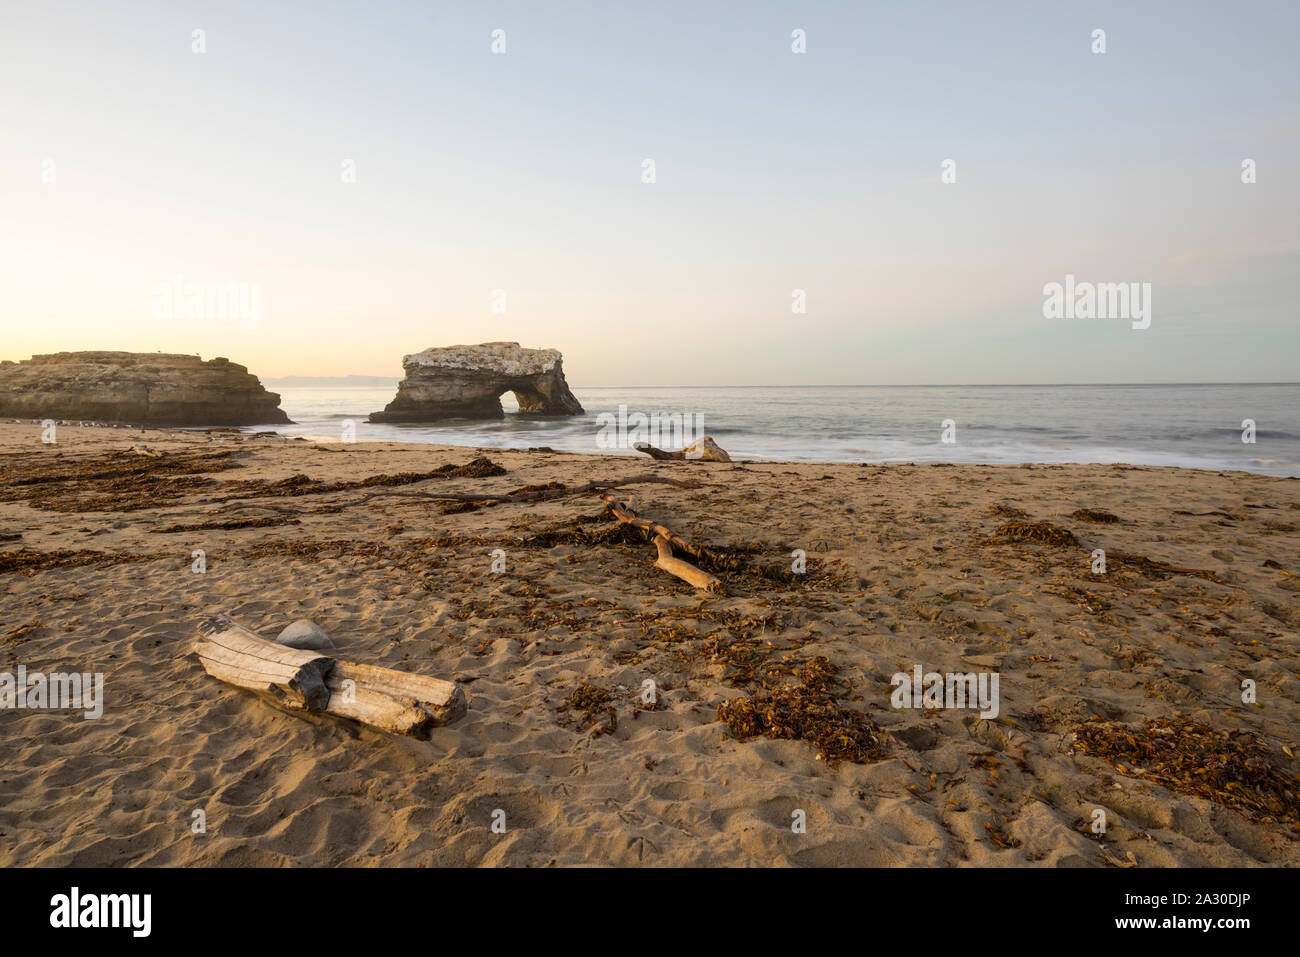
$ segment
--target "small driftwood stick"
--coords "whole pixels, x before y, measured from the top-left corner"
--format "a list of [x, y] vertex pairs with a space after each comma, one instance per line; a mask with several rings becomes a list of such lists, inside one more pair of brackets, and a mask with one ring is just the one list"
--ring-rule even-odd
[[454, 721], [466, 713], [465, 693], [453, 682], [374, 666], [340, 661], [317, 652], [294, 649], [261, 638], [222, 614], [199, 623], [201, 638], [194, 650], [206, 672], [219, 680], [267, 696], [288, 710], [307, 710], [353, 719], [391, 733], [427, 737], [432, 727]]
[[666, 538], [661, 535], [654, 539], [659, 555], [655, 563], [656, 567], [682, 579], [697, 588], [712, 592], [719, 592], [722, 588], [721, 582], [716, 577], [681, 559], [674, 557], [672, 553], [672, 546]]
[[601, 492], [600, 497], [618, 521], [643, 529], [653, 537], [658, 553], [655, 566], [684, 580], [695, 587], [713, 592], [720, 592], [723, 588], [721, 581], [714, 576], [681, 559], [673, 557], [671, 549], [674, 545], [695, 556], [710, 558], [715, 557], [709, 550], [683, 538], [661, 524], [636, 516], [627, 503], [619, 502], [611, 492]]

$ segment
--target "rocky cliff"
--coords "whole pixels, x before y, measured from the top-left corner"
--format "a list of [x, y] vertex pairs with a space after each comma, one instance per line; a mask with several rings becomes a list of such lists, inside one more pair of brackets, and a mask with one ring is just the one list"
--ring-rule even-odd
[[267, 392], [247, 369], [222, 357], [204, 361], [197, 356], [155, 353], [100, 352], [42, 354], [21, 362], [0, 361], [0, 416], [28, 418], [80, 419], [157, 426], [177, 426], [285, 424], [291, 422], [279, 406], [279, 394]]
[[584, 411], [564, 380], [561, 352], [553, 349], [528, 349], [510, 341], [432, 348], [404, 357], [405, 378], [399, 383], [396, 396], [382, 411], [371, 414], [371, 422], [429, 422], [450, 418], [499, 418], [504, 415], [499, 396], [508, 390], [516, 395], [521, 413], [549, 415], [577, 415]]

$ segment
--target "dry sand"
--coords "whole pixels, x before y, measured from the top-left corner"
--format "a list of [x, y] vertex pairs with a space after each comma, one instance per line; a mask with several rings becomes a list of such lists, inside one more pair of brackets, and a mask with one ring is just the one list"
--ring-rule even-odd
[[[103, 671], [106, 684], [102, 719], [67, 711], [0, 711], [0, 863], [7, 865], [1043, 865], [1047, 866], [1294, 865], [1300, 861], [1295, 784], [1300, 482], [1245, 474], [1118, 466], [917, 466], [658, 463], [635, 458], [387, 444], [317, 445], [274, 438], [61, 427], [58, 445], [42, 445], [37, 426], [0, 425], [0, 532], [22, 537], [0, 543], [0, 671]], [[470, 698], [467, 716], [424, 741], [395, 737], [331, 718], [294, 715], [206, 676], [189, 652], [202, 614], [221, 610], [269, 638], [292, 619], [313, 618], [333, 635], [343, 657], [458, 680]], [[753, 544], [723, 595], [702, 594], [653, 567], [653, 547], [618, 536], [595, 494], [446, 514], [438, 502], [370, 491], [491, 491], [647, 473], [699, 479], [699, 489], [635, 485], [636, 509], [695, 541], [717, 546]], [[888, 757], [828, 764], [807, 740], [735, 739], [717, 716], [718, 703], [799, 679], [781, 675], [820, 655], [836, 667], [835, 706], [866, 713], [881, 730]], [[1097, 718], [1130, 725], [1139, 744], [1148, 717], [1236, 732], [1292, 791], [1268, 813], [1239, 785], [1239, 803], [1197, 787], [1222, 769], [1162, 778], [1159, 763], [1079, 753], [1076, 734]], [[892, 710], [890, 676], [920, 663], [927, 671], [1000, 673], [1000, 715], [987, 721], [968, 710]], [[481, 454], [509, 470], [507, 475], [321, 491], [237, 485], [304, 474], [325, 483], [463, 464]], [[93, 473], [228, 451], [234, 469], [123, 480]], [[584, 681], [611, 692], [617, 729], [604, 735], [564, 703]], [[1071, 530], [1078, 544], [989, 540], [1015, 517], [1007, 509]], [[164, 528], [249, 519], [288, 524], [165, 532]], [[77, 479], [15, 484], [65, 466], [79, 468]], [[1073, 517], [1077, 509], [1107, 510], [1121, 521], [1101, 524]], [[638, 707], [646, 678], [661, 690], [656, 710]], [[807, 550], [807, 575], [787, 575], [793, 548]], [[1094, 548], [1112, 556], [1104, 576], [1089, 571]], [[140, 442], [165, 454], [157, 460], [120, 451]], [[1241, 680], [1256, 681], [1258, 702], [1242, 704]], [[1088, 829], [1096, 808], [1107, 813], [1105, 836]], [[68, 551], [34, 568], [21, 555]], [[1173, 757], [1186, 743], [1174, 735], [1156, 753]], [[191, 572], [193, 549], [206, 552], [206, 573]], [[505, 549], [505, 573], [490, 570], [495, 547]], [[206, 813], [207, 834], [192, 833], [194, 810]], [[505, 811], [505, 833], [492, 832], [494, 810]], [[795, 810], [804, 811], [806, 832], [792, 830]], [[1170, 572], [1139, 558], [1205, 574]]]

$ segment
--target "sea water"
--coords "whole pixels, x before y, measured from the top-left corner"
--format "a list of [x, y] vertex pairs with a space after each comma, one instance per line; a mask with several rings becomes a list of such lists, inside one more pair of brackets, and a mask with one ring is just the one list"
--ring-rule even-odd
[[559, 450], [637, 455], [631, 447], [609, 447], [609, 429], [601, 429], [624, 405], [627, 414], [698, 416], [704, 430], [735, 458], [799, 461], [898, 463], [1119, 463], [1249, 471], [1280, 476], [1300, 476], [1300, 384], [1194, 385], [678, 387], [573, 388], [586, 414], [566, 417], [521, 417], [509, 392], [501, 399], [507, 416], [493, 421], [448, 421], [433, 425], [368, 424], [366, 417], [392, 400], [396, 382], [390, 387], [281, 388], [282, 406], [295, 425], [268, 427], [285, 434], [339, 442], [353, 422], [357, 441], [402, 441], [494, 448], [550, 447]]

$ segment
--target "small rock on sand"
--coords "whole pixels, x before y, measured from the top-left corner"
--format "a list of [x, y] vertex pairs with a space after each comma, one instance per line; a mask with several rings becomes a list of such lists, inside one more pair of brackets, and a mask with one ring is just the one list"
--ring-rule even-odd
[[335, 646], [328, 634], [311, 620], [302, 619], [293, 622], [284, 628], [276, 639], [278, 643], [294, 648], [308, 650], [332, 650]]

